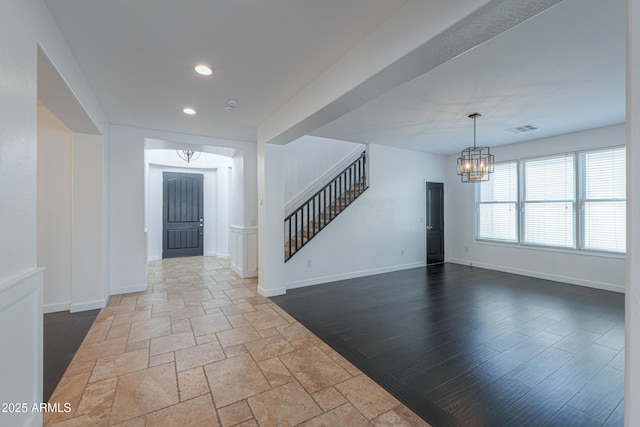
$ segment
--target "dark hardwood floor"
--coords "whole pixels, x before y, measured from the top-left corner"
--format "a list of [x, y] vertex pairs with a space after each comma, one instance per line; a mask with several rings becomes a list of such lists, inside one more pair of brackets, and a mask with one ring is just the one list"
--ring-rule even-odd
[[433, 426], [622, 426], [624, 385], [624, 295], [545, 280], [452, 264], [434, 266], [348, 280], [293, 290], [271, 299]]
[[100, 310], [91, 310], [72, 314], [67, 311], [45, 314], [44, 318], [43, 339], [43, 402], [48, 401], [94, 321]]

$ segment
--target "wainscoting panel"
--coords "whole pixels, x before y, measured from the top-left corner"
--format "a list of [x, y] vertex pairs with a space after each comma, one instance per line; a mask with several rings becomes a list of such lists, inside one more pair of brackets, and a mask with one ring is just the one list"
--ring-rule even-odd
[[257, 262], [258, 257], [257, 248], [258, 231], [257, 227], [247, 227], [231, 226], [230, 229], [231, 240], [230, 238], [231, 252], [231, 269], [242, 278], [254, 277], [258, 275]]
[[0, 354], [0, 403], [7, 406], [0, 414], [0, 425], [13, 426], [40, 426], [42, 422], [42, 414], [37, 410], [42, 400], [42, 347], [43, 311], [42, 307], [43, 279], [43, 268], [39, 268], [0, 284], [0, 342], [4, 350]]

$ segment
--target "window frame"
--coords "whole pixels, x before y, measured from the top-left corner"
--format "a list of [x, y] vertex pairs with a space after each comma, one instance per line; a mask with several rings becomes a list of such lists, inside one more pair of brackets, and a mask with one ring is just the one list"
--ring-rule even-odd
[[[516, 201], [481, 201], [481, 187], [483, 183], [481, 181], [476, 188], [476, 201], [475, 205], [476, 209], [475, 232], [475, 239], [479, 241], [509, 244], [519, 244], [520, 238], [520, 223], [519, 219], [520, 203], [519, 177], [520, 171], [520, 162], [517, 160], [510, 160], [494, 164], [494, 169], [500, 165], [515, 163], [516, 171], [515, 175], [516, 191]], [[480, 211], [481, 213], [481, 205], [497, 205], [499, 204], [515, 204], [515, 239], [513, 240], [497, 238], [483, 237], [480, 236], [481, 222]]]
[[[490, 204], [513, 203], [511, 202], [480, 202], [481, 197], [480, 182], [475, 189], [475, 203], [474, 240], [479, 243], [511, 246], [557, 252], [576, 253], [609, 257], [626, 257], [626, 249], [622, 252], [584, 247], [586, 232], [584, 205], [592, 199], [586, 199], [586, 164], [584, 160], [587, 153], [591, 152], [612, 150], [624, 148], [624, 145], [617, 144], [609, 146], [557, 153], [496, 162], [496, 167], [501, 164], [515, 162], [517, 169], [516, 184], [517, 188], [516, 215], [516, 241], [479, 236], [481, 223], [480, 212], [480, 204]], [[525, 203], [524, 199], [525, 183], [525, 168], [523, 164], [527, 161], [564, 156], [573, 155], [573, 169], [574, 201], [573, 199], [574, 246], [561, 246], [538, 244], [524, 241], [525, 217]], [[606, 201], [627, 202], [625, 189], [625, 198], [597, 199], [597, 201]], [[562, 201], [561, 204], [569, 201]]]
[[[561, 153], [527, 158], [518, 160], [520, 173], [518, 179], [519, 197], [520, 201], [519, 220], [520, 233], [518, 242], [521, 246], [528, 246], [573, 251], [578, 248], [577, 239], [577, 221], [578, 215], [577, 211], [578, 199], [577, 201], [578, 194], [576, 178], [578, 173], [577, 170], [577, 158], [578, 156], [576, 152]], [[527, 201], [526, 198], [526, 163], [531, 162], [549, 159], [555, 159], [570, 156], [573, 164], [573, 172], [572, 176], [573, 184], [573, 199], [551, 200], [535, 200]], [[573, 245], [566, 246], [562, 245], [554, 245], [541, 243], [537, 243], [525, 240], [526, 224], [526, 208], [527, 204], [541, 204], [544, 203], [571, 204], [571, 208], [573, 213]]]
[[[626, 255], [626, 248], [622, 251], [618, 251], [594, 248], [585, 248], [587, 226], [585, 222], [586, 217], [585, 202], [624, 202], [626, 208], [627, 197], [626, 196], [626, 180], [625, 185], [624, 198], [587, 199], [587, 188], [586, 177], [587, 173], [586, 166], [586, 157], [587, 153], [602, 151], [606, 151], [622, 149], [625, 151], [625, 163], [626, 161], [626, 145], [616, 145], [592, 149], [579, 151], [577, 160], [579, 169], [578, 174], [578, 212], [579, 216], [577, 224], [578, 228], [577, 242], [578, 250], [582, 252], [599, 253], [624, 256]], [[626, 228], [626, 218], [625, 216], [625, 230]]]

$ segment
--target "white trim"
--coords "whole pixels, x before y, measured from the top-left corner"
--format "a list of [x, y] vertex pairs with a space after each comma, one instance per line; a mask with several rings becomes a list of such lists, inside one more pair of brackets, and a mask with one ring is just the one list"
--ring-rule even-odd
[[210, 257], [214, 257], [224, 259], [228, 259], [230, 258], [230, 254], [219, 253], [211, 251], [205, 253], [204, 256]]
[[242, 270], [238, 268], [238, 267], [234, 265], [230, 265], [231, 270], [235, 273], [241, 278], [250, 278], [257, 277], [258, 275], [258, 271], [256, 267], [256, 269], [248, 270]]
[[256, 277], [258, 274], [258, 256], [257, 251], [258, 241], [258, 227], [254, 226], [244, 227], [246, 226], [236, 226], [232, 225], [230, 228], [230, 245], [231, 254], [229, 255], [230, 261], [230, 267], [232, 271], [242, 278]]
[[[35, 267], [22, 274], [8, 279], [0, 283], [0, 322], [5, 327], [1, 336], [9, 350], [0, 353], [0, 377], [9, 379], [4, 382], [1, 390], [4, 396], [12, 395], [16, 402], [24, 402], [30, 404], [42, 402], [43, 392], [42, 386], [43, 368], [43, 299], [44, 267]], [[42, 425], [42, 412], [36, 412], [16, 414], [13, 425], [32, 426]], [[13, 337], [18, 337], [17, 343], [9, 342]], [[20, 384], [11, 384], [12, 379], [18, 382]]]
[[4, 282], [0, 284], [0, 292], [6, 291], [13, 287], [18, 285], [38, 275], [43, 274], [45, 267], [37, 267], [27, 272], [17, 276], [10, 278]]
[[146, 283], [141, 285], [137, 285], [125, 287], [111, 288], [111, 295], [127, 294], [128, 293], [143, 292], [147, 291], [148, 287]]
[[[221, 253], [213, 252], [205, 252], [203, 256], [211, 257], [215, 257], [223, 259], [228, 259], [230, 258], [230, 254]], [[148, 262], [157, 261], [164, 259], [160, 256], [152, 256], [148, 258]]]
[[445, 261], [457, 264], [471, 266], [520, 275], [554, 281], [575, 285], [621, 293], [625, 293], [625, 286], [611, 283], [593, 281], [567, 276], [546, 273], [529, 270], [520, 269], [506, 266], [491, 264], [474, 262], [469, 260], [454, 258], [450, 258]]
[[230, 228], [234, 230], [244, 231], [245, 230], [258, 230], [258, 227], [256, 226], [243, 226], [231, 225]]
[[285, 213], [285, 217], [292, 213], [299, 206], [306, 201], [329, 182], [348, 166], [360, 157], [363, 151], [367, 149], [366, 145], [363, 144], [355, 148], [340, 161], [315, 180], [285, 203], [284, 209]]
[[320, 284], [349, 279], [367, 276], [416, 268], [425, 267], [427, 263], [423, 262], [418, 262], [391, 266], [353, 272], [328, 276], [324, 276], [285, 283], [286, 289], [294, 289], [302, 287]]
[[107, 294], [103, 299], [99, 299], [97, 300], [78, 303], [72, 303], [69, 308], [70, 313], [73, 313], [103, 308], [106, 307], [108, 301], [111, 295]]
[[283, 287], [279, 288], [271, 289], [267, 292], [262, 286], [258, 286], [257, 289], [259, 294], [265, 297], [270, 297], [287, 294], [286, 293], [287, 288]]
[[69, 311], [70, 309], [70, 305], [71, 305], [70, 301], [65, 301], [67, 302], [62, 302], [50, 304], [47, 304], [43, 305], [43, 313], [46, 314], [63, 311]]

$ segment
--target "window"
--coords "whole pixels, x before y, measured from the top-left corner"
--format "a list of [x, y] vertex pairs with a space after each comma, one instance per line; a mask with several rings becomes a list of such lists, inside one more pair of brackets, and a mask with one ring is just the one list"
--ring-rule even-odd
[[626, 237], [626, 178], [625, 147], [620, 147], [613, 149], [582, 152], [580, 158], [583, 173], [582, 177], [581, 205], [582, 227], [581, 249], [609, 251], [625, 253]]
[[537, 159], [526, 160], [522, 162], [524, 187], [523, 192], [523, 211], [522, 215], [523, 229], [522, 241], [529, 244], [558, 247], [575, 248], [575, 162], [573, 153], [564, 155]]
[[499, 163], [495, 165], [495, 172], [490, 180], [477, 185], [476, 239], [558, 248], [624, 253], [626, 242], [626, 182], [625, 147], [615, 147], [552, 156]]
[[517, 205], [518, 199], [517, 194], [518, 190], [517, 183], [517, 162], [508, 162], [495, 165], [493, 175], [490, 181], [484, 181], [479, 186], [479, 191], [477, 208], [478, 212], [477, 237], [481, 239], [487, 239], [514, 242], [518, 242], [517, 231]]

